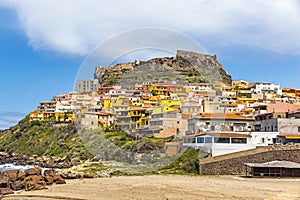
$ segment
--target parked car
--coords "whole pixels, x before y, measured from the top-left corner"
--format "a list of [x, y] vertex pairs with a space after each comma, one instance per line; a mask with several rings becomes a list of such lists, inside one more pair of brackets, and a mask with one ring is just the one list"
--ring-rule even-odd
[[294, 145], [294, 142], [289, 142], [285, 144], [289, 146]]

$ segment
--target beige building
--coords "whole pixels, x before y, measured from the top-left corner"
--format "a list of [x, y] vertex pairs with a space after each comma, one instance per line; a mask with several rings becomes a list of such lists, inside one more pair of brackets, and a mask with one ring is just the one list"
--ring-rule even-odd
[[107, 112], [87, 112], [81, 114], [80, 122], [81, 128], [88, 129], [103, 128], [108, 127], [113, 125], [114, 121], [114, 117], [113, 113]]
[[79, 80], [77, 81], [75, 91], [78, 93], [83, 93], [97, 91], [100, 86], [99, 81], [96, 79], [89, 79], [85, 80]]

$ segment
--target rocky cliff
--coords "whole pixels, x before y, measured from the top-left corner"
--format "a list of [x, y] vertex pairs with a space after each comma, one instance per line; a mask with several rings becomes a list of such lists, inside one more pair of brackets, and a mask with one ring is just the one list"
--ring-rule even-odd
[[162, 80], [187, 81], [191, 83], [196, 82], [212, 82], [217, 81], [231, 84], [232, 80], [230, 75], [224, 70], [221, 64], [217, 61], [217, 57], [209, 55], [186, 51], [178, 50], [176, 56], [172, 57], [155, 58], [147, 61], [141, 61], [137, 60], [134, 62], [119, 64], [113, 66], [97, 67], [94, 74], [94, 78], [99, 80], [100, 84], [103, 86], [109, 86], [115, 84], [119, 84], [123, 82], [127, 82], [129, 80], [135, 80], [135, 82], [145, 81]]

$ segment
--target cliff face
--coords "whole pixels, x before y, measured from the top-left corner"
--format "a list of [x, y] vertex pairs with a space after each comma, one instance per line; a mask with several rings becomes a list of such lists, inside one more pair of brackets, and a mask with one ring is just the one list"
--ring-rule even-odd
[[175, 57], [154, 58], [147, 61], [138, 61], [114, 65], [116, 66], [97, 67], [94, 74], [94, 78], [99, 80], [99, 83], [104, 86], [109, 86], [115, 84], [120, 84], [126, 80], [126, 82], [133, 79], [137, 82], [156, 80], [174, 80], [178, 82], [178, 80], [190, 82], [190, 83], [197, 82], [210, 82], [217, 81], [231, 84], [232, 80], [230, 75], [223, 69], [221, 64], [217, 60], [216, 56], [207, 55], [193, 52], [178, 50]]

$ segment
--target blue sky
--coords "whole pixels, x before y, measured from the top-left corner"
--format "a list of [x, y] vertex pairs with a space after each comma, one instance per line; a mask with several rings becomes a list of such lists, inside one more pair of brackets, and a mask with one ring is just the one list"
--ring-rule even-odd
[[192, 38], [203, 46], [210, 54], [217, 54], [219, 60], [234, 79], [244, 79], [250, 81], [267, 81], [281, 84], [284, 87], [300, 88], [300, 82], [298, 77], [300, 73], [300, 22], [300, 3], [295, 0], [269, 0], [263, 1], [255, 0], [233, 1], [209, 0], [191, 0], [188, 4], [178, 0], [172, 1], [167, 0], [163, 2], [157, 0], [147, 1], [129, 0], [126, 5], [116, 1], [83, 1], [33, 0], [22, 1], [10, 0], [0, 0], [0, 81], [1, 89], [0, 108], [0, 129], [9, 127], [30, 111], [35, 109], [39, 102], [51, 99], [56, 94], [72, 91], [75, 78], [80, 66], [84, 59], [95, 46], [119, 33], [133, 29], [147, 27], [159, 27], [175, 30], [183, 33]]

